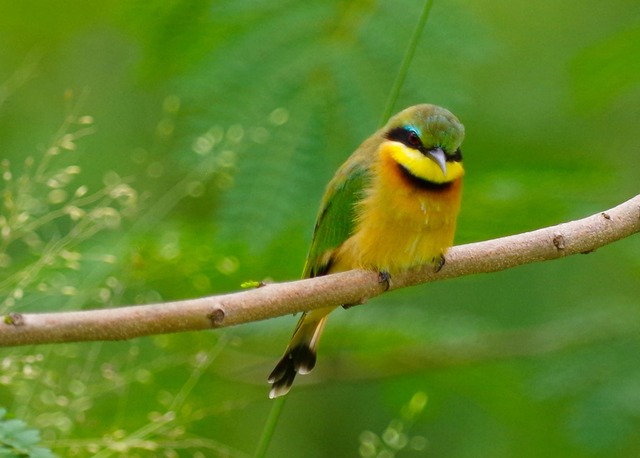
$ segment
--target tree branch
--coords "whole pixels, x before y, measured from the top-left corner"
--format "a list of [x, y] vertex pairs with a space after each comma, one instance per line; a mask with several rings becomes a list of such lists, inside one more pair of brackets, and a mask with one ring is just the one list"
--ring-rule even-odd
[[[359, 304], [384, 292], [384, 285], [379, 283], [377, 272], [355, 270], [347, 272], [292, 282], [273, 284], [248, 291], [166, 303], [72, 312], [21, 314], [13, 313], [5, 316], [0, 326], [0, 346], [5, 346], [84, 341], [121, 340], [157, 334], [208, 329], [231, 326], [328, 306], [344, 304]], [[640, 194], [616, 207], [583, 219], [508, 237], [453, 247], [448, 251], [444, 267], [436, 274], [431, 266], [424, 266], [393, 276], [390, 290], [433, 281], [479, 273], [494, 272], [525, 264], [549, 260], [580, 253], [587, 253], [640, 231]]]

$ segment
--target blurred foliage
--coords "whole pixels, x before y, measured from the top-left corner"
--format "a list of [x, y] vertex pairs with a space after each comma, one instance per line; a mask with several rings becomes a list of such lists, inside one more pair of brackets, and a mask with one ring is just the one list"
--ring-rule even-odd
[[9, 419], [4, 418], [6, 414], [6, 409], [0, 409], [0, 456], [9, 458], [20, 457], [43, 458], [53, 458], [54, 456], [50, 450], [36, 446], [40, 440], [39, 432], [28, 428], [26, 424], [21, 420]]
[[[176, 0], [90, 3], [70, 0], [63, 5], [42, 1], [1, 2], [0, 48], [0, 302], [3, 313], [90, 308], [194, 297], [240, 289], [243, 281], [292, 280], [300, 275], [320, 196], [336, 167], [377, 127], [388, 94], [422, 5], [411, 1]], [[331, 317], [314, 374], [301, 378], [289, 396], [269, 456], [493, 456], [631, 457], [640, 454], [640, 375], [636, 362], [640, 344], [640, 239], [632, 237], [589, 255], [398, 291]], [[639, 192], [640, 12], [635, 1], [491, 2], [436, 0], [395, 109], [425, 101], [449, 107], [465, 123], [465, 193], [456, 242], [465, 243], [538, 228], [601, 211]], [[251, 456], [270, 408], [265, 379], [291, 333], [296, 318], [287, 317], [220, 331], [153, 337], [127, 342], [74, 344], [6, 349], [0, 360], [0, 407], [41, 432], [42, 444], [63, 457]]]

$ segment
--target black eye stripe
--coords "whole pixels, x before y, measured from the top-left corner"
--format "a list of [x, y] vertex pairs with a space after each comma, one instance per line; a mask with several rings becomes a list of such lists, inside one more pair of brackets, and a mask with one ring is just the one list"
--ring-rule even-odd
[[402, 143], [411, 148], [416, 149], [420, 151], [424, 150], [421, 140], [417, 133], [415, 131], [405, 127], [398, 127], [391, 130], [386, 134], [386, 138], [393, 141], [397, 141]]
[[[391, 130], [384, 136], [389, 140], [400, 142], [409, 147], [417, 150], [426, 155], [426, 150], [423, 145], [419, 136], [413, 129], [406, 127], [397, 127]], [[462, 152], [459, 147], [452, 155], [445, 151], [447, 162], [458, 162], [462, 161]]]

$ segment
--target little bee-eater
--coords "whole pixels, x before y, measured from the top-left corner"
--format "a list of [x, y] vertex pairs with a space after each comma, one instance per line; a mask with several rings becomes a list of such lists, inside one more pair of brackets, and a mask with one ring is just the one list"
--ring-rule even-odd
[[[438, 106], [423, 104], [410, 107], [392, 117], [387, 124], [365, 141], [338, 170], [326, 188], [317, 218], [313, 238], [303, 273], [304, 279], [357, 268], [375, 270], [384, 278], [417, 265], [432, 263], [442, 266], [445, 251], [453, 244], [456, 221], [460, 206], [462, 179], [464, 172], [460, 147], [464, 137], [464, 127], [451, 112]], [[304, 313], [300, 319], [284, 355], [267, 379], [271, 385], [270, 398], [281, 396], [289, 391], [296, 375], [309, 373], [315, 365], [318, 342], [329, 314], [336, 307], [327, 307]]]

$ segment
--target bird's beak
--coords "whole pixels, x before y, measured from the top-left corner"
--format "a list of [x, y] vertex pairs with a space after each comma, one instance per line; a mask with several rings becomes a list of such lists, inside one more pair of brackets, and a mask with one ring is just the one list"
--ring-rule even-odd
[[440, 148], [435, 148], [427, 151], [426, 156], [434, 161], [439, 167], [442, 171], [445, 176], [446, 174], [446, 157], [444, 151]]

